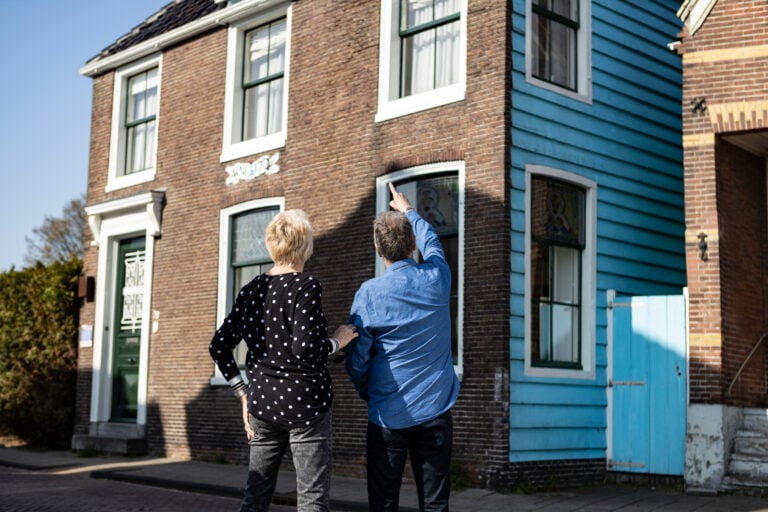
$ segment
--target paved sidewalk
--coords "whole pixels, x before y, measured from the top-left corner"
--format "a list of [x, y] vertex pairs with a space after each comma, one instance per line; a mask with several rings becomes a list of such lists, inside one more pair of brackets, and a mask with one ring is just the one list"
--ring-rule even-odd
[[[768, 499], [737, 495], [693, 495], [669, 490], [612, 485], [553, 492], [526, 494], [505, 494], [476, 489], [472, 489], [451, 493], [451, 510], [455, 512], [565, 512], [569, 511], [622, 512], [666, 511], [673, 512], [768, 512]], [[0, 448], [0, 465], [42, 471], [53, 474], [86, 474], [92, 477], [130, 482], [167, 488], [241, 498], [247, 471], [246, 466], [188, 461], [165, 458], [83, 457], [68, 451], [34, 451], [21, 448]], [[365, 480], [334, 476], [331, 495], [333, 510], [352, 512], [367, 510]], [[295, 478], [293, 473], [284, 471], [280, 474], [274, 502], [286, 505], [295, 504]], [[411, 512], [419, 510], [414, 485], [403, 485], [401, 496], [401, 512]]]

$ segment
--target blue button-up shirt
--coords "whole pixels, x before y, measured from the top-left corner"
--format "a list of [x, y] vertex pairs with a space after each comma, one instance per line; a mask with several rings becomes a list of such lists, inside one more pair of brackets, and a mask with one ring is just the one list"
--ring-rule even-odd
[[453, 368], [451, 349], [450, 297], [451, 273], [437, 234], [429, 223], [424, 220], [413, 210], [406, 214], [412, 225], [423, 261], [420, 265], [410, 258], [394, 262], [382, 276], [364, 282], [356, 294], [351, 311], [351, 322], [357, 327], [359, 336], [346, 349], [346, 367], [352, 383], [362, 398], [368, 401], [368, 417], [371, 422], [386, 428], [399, 429], [417, 425], [434, 418], [450, 409], [457, 399], [460, 385]]

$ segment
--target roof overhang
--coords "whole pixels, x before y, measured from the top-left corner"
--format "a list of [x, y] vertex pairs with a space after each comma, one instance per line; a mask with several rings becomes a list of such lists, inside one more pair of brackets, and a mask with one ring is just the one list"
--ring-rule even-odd
[[684, 0], [680, 8], [677, 12], [677, 16], [681, 19], [688, 29], [689, 33], [692, 35], [702, 26], [711, 11], [717, 2], [717, 0]]
[[105, 57], [98, 56], [90, 61], [80, 70], [80, 74], [91, 77], [113, 70], [121, 66], [205, 32], [219, 26], [224, 26], [245, 16], [254, 11], [290, 2], [287, 0], [241, 0], [209, 15], [126, 49], [116, 54]]

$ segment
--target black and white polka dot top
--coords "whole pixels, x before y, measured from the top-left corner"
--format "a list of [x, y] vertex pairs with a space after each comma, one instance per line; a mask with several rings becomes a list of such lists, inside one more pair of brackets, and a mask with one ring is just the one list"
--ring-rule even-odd
[[321, 305], [322, 289], [320, 283], [309, 274], [297, 272], [272, 276], [262, 273], [242, 288], [231, 311], [215, 334], [209, 348], [211, 355], [224, 376], [234, 388], [242, 387], [239, 370], [232, 351], [242, 340], [247, 344], [246, 371], [248, 382], [247, 393], [250, 413], [258, 418], [287, 426], [308, 424], [330, 408], [333, 397], [331, 378], [326, 365], [329, 354], [333, 347], [327, 338], [327, 323]]

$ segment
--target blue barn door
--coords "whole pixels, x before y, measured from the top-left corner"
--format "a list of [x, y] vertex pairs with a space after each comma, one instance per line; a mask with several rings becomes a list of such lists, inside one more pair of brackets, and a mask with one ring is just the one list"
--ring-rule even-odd
[[611, 451], [608, 462], [609, 469], [615, 471], [668, 475], [683, 475], [686, 429], [687, 371], [686, 305], [684, 296], [670, 296], [620, 297], [613, 300], [611, 309], [613, 334], [612, 359], [612, 376], [608, 383], [611, 396]]

